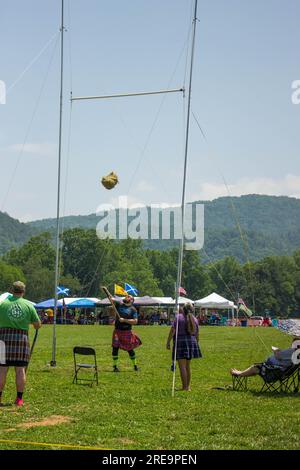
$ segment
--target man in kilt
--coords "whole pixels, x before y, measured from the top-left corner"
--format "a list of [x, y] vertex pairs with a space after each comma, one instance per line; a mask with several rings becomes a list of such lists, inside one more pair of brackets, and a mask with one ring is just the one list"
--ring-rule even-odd
[[40, 328], [41, 323], [35, 309], [31, 303], [23, 298], [25, 291], [25, 286], [22, 282], [18, 281], [13, 284], [12, 291], [12, 296], [8, 298], [0, 304], [0, 402], [1, 404], [2, 393], [5, 386], [8, 367], [15, 366], [17, 396], [15, 402], [17, 406], [23, 406], [23, 393], [25, 388], [26, 378], [26, 368], [30, 359], [30, 348], [28, 336], [29, 325], [32, 323], [35, 329]]
[[132, 362], [134, 370], [138, 371], [139, 369], [136, 362], [136, 355], [134, 350], [142, 344], [140, 339], [132, 330], [132, 326], [138, 324], [138, 318], [137, 311], [133, 305], [134, 299], [132, 296], [128, 295], [124, 298], [122, 302], [118, 302], [114, 301], [111, 295], [108, 291], [106, 291], [115, 312], [115, 326], [112, 338], [112, 347], [113, 369], [114, 372], [119, 372], [118, 361], [119, 357], [119, 348], [127, 351]]

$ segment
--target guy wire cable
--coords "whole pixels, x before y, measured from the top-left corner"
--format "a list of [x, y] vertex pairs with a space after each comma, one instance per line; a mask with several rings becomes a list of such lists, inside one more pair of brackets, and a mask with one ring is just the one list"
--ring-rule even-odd
[[[130, 194], [130, 190], [133, 184], [135, 176], [143, 160], [151, 138], [162, 110], [164, 104], [166, 100], [166, 94], [162, 98], [155, 117], [147, 137], [134, 171], [131, 178], [128, 189], [128, 194]], [[191, 28], [189, 28], [187, 39], [185, 41], [179, 55], [173, 71], [169, 80], [167, 84], [166, 89], [170, 87], [174, 79], [175, 74], [177, 70], [184, 52], [188, 48], [191, 32]], [[187, 64], [185, 67], [183, 86], [183, 90], [185, 87], [185, 81]], [[154, 174], [160, 179], [160, 178], [152, 165], [151, 167]], [[165, 189], [164, 184], [161, 183], [161, 187], [167, 192]]]
[[[232, 209], [235, 221], [236, 221], [238, 228], [243, 244], [244, 250], [246, 255], [247, 263], [246, 263], [249, 269], [250, 283], [250, 287], [252, 291], [252, 297], [254, 302], [253, 282], [252, 273], [250, 266], [249, 253], [249, 247], [244, 238], [242, 230], [237, 213], [236, 212], [234, 203], [224, 176], [219, 170], [219, 172], [223, 180], [223, 182], [227, 190], [231, 204]], [[194, 112], [192, 112], [193, 116], [200, 131], [208, 147], [209, 145], [207, 138]], [[254, 332], [255, 336], [259, 337], [260, 341], [264, 344], [264, 343], [258, 332], [256, 330], [256, 327], [252, 326], [255, 330]], [[246, 277], [242, 266], [242, 273], [247, 285], [249, 281]], [[211, 157], [213, 155], [211, 151], [210, 153]]]
[[58, 41], [58, 36], [56, 33], [56, 40], [52, 54], [50, 57], [49, 63], [36, 101], [25, 135], [22, 145], [22, 147], [19, 153], [15, 166], [8, 184], [7, 190], [1, 204], [1, 211], [3, 211], [8, 197], [13, 183], [24, 151], [25, 146], [31, 130], [32, 125], [39, 107], [40, 101], [46, 84], [52, 63], [55, 54]]
[[[59, 274], [58, 278], [60, 279], [61, 275], [62, 261], [63, 238], [65, 227], [66, 206], [67, 202], [67, 194], [69, 174], [70, 155], [71, 149], [72, 118], [73, 103], [71, 100], [70, 103], [69, 124], [68, 127], [67, 148], [66, 165], [65, 173], [64, 190], [63, 199], [62, 222], [60, 228], [60, 234], [61, 238], [60, 247], [60, 263]], [[72, 38], [71, 15], [71, 10], [70, 6], [71, 0], [68, 0], [67, 4], [68, 20], [69, 27], [65, 30], [68, 31], [67, 39], [68, 41], [69, 73], [71, 96], [72, 98], [73, 82], [73, 76], [72, 53]]]
[[24, 69], [14, 82], [7, 88], [7, 93], [8, 95], [11, 91], [23, 77], [32, 67], [35, 63], [43, 54], [54, 40], [55, 38], [57, 39], [59, 33], [55, 31], [55, 33], [47, 42], [42, 48], [38, 54], [34, 57]]
[[[130, 182], [128, 189], [128, 195], [130, 192], [130, 190], [134, 182], [134, 177], [137, 171], [144, 156], [152, 134], [156, 124], [164, 102], [165, 96], [162, 99], [154, 121], [143, 148], [141, 154], [140, 158], [137, 165]], [[191, 32], [191, 28], [190, 27], [187, 39], [184, 44], [181, 51], [173, 72], [169, 81], [167, 87], [168, 88], [172, 82], [177, 69], [184, 51], [188, 45]], [[93, 277], [89, 284], [88, 292], [89, 292], [92, 284], [93, 283], [105, 253], [105, 247], [96, 269]], [[162, 183], [162, 189], [164, 189], [166, 193], [168, 192]], [[123, 125], [124, 122], [122, 118]], [[186, 69], [185, 72], [186, 75]], [[153, 168], [152, 169], [154, 172]], [[84, 290], [84, 285], [83, 288]]]
[[[244, 263], [248, 266], [249, 274], [249, 281], [246, 277], [243, 268], [242, 273], [247, 285], [250, 280], [250, 285], [252, 292], [252, 297], [254, 298], [252, 278], [252, 273], [250, 269], [249, 248], [244, 236], [234, 204], [232, 198], [230, 191], [224, 176], [222, 172], [218, 169], [219, 172], [227, 191], [229, 198], [234, 219], [236, 223], [239, 232], [247, 263]], [[210, 146], [207, 138], [194, 112], [192, 110], [192, 114], [199, 129], [207, 145], [209, 152], [210, 158], [215, 154], [210, 151]]]
[[[198, 0], [195, 0], [194, 5], [193, 25], [192, 42], [190, 58], [189, 83], [188, 94], [188, 103], [187, 110], [186, 131], [185, 148], [184, 157], [184, 166], [182, 186], [181, 213], [181, 235], [180, 246], [178, 256], [177, 276], [175, 298], [175, 310], [178, 314], [176, 326], [174, 349], [174, 362], [176, 366], [177, 345], [178, 343], [179, 309], [179, 290], [181, 285], [182, 277], [183, 258], [184, 250], [184, 242], [185, 234], [184, 230], [185, 214], [186, 180], [187, 172], [188, 156], [189, 142], [190, 120], [192, 86], [193, 74], [194, 58], [196, 38], [197, 12]], [[176, 368], [174, 366], [172, 386], [172, 395], [174, 398], [175, 390], [175, 384]]]

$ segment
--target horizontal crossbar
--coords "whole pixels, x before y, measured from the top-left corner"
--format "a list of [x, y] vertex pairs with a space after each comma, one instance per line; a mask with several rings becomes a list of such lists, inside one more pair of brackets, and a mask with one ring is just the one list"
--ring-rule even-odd
[[70, 100], [73, 101], [85, 100], [104, 99], [116, 98], [125, 97], [139, 96], [152, 95], [160, 94], [173, 93], [180, 92], [184, 93], [185, 89], [183, 88], [179, 88], [181, 89], [174, 89], [166, 90], [138, 92], [120, 94], [106, 95], [94, 96], [90, 96], [72, 97], [72, 94]]

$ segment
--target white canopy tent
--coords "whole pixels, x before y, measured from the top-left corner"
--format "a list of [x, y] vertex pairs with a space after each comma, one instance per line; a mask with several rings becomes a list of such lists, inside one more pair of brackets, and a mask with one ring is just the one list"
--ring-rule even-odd
[[[6, 292], [0, 295], [0, 303], [7, 299], [8, 298], [13, 296], [13, 294], [8, 292]], [[30, 301], [29, 301], [31, 304], [36, 305], [34, 302]]]
[[201, 307], [206, 309], [227, 309], [228, 311], [228, 317], [229, 315], [229, 311], [231, 311], [232, 317], [233, 319], [234, 317], [234, 309], [237, 309], [237, 307], [234, 303], [234, 302], [227, 299], [214, 292], [213, 293], [206, 297], [195, 301], [195, 307]]
[[156, 299], [159, 305], [167, 306], [172, 305], [174, 301], [172, 297], [154, 297], [155, 301]]
[[[171, 297], [154, 297], [158, 302], [159, 304], [167, 306], [174, 306], [176, 301]], [[195, 304], [194, 303], [194, 301], [185, 297], [181, 296], [179, 296], [178, 301], [179, 305], [183, 305], [187, 303]]]
[[[188, 298], [181, 296], [179, 296], [178, 301], [179, 305], [183, 305], [189, 303], [193, 305], [194, 305], [194, 301]], [[174, 306], [176, 301], [174, 299]]]
[[12, 294], [7, 292], [6, 292], [0, 295], [0, 303], [5, 300], [9, 297], [13, 295]]

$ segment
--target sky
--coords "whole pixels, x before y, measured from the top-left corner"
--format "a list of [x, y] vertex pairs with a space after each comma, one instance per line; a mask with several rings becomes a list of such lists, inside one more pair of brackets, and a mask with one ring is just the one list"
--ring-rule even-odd
[[[94, 214], [101, 203], [117, 203], [119, 196], [127, 196], [130, 203], [181, 203], [187, 100], [187, 94], [178, 93], [163, 95], [89, 101], [70, 102], [70, 92], [75, 96], [98, 95], [188, 87], [189, 58], [194, 0], [65, 0], [64, 69], [61, 215]], [[300, 0], [199, 0], [191, 106], [192, 110], [188, 157], [187, 200], [211, 200], [221, 196], [251, 194], [285, 195], [300, 198], [300, 106], [292, 103], [292, 82], [300, 79], [299, 56], [300, 31], [299, 26]], [[6, 87], [6, 104], [0, 104], [0, 161], [1, 167], [0, 210], [22, 221], [56, 217], [60, 67], [60, 0], [0, 0], [0, 83]], [[113, 170], [118, 174], [120, 182], [113, 190], [107, 191], [101, 184], [101, 178]]]

